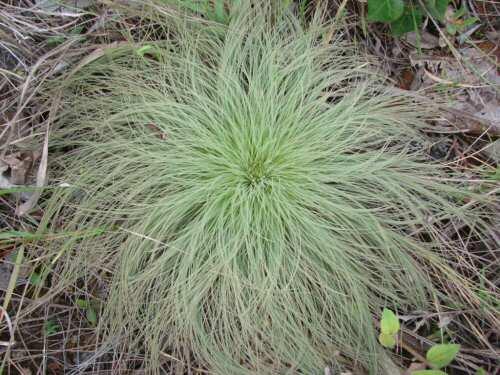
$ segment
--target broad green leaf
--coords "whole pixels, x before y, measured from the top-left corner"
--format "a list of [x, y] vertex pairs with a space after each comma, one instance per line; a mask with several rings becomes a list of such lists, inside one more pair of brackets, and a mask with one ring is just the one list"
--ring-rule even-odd
[[452, 362], [455, 358], [460, 349], [460, 345], [456, 344], [437, 344], [430, 348], [426, 355], [426, 358], [429, 363], [437, 368], [442, 368], [446, 366]]
[[396, 343], [395, 335], [391, 335], [382, 333], [380, 333], [379, 337], [379, 341], [381, 345], [387, 348], [389, 348], [391, 349], [395, 347]]
[[390, 22], [395, 20], [399, 18], [403, 14], [404, 8], [404, 2], [401, 0], [368, 0], [368, 20], [378, 22]]
[[444, 372], [439, 370], [418, 370], [420, 371], [415, 371], [411, 372], [411, 375], [448, 375]]
[[482, 368], [478, 368], [475, 373], [475, 375], [487, 375], [487, 372]]
[[449, 1], [450, 0], [426, 0], [426, 3], [427, 9], [431, 15], [435, 18], [440, 21], [444, 21], [444, 18]]
[[400, 36], [408, 32], [414, 31], [418, 31], [422, 23], [423, 19], [423, 15], [421, 9], [412, 5], [407, 5], [402, 16], [396, 20], [391, 23], [391, 28], [393, 36]]
[[380, 322], [381, 332], [386, 335], [394, 335], [398, 332], [400, 328], [400, 324], [398, 319], [397, 317], [392, 310], [385, 308], [384, 309], [382, 315], [381, 321]]

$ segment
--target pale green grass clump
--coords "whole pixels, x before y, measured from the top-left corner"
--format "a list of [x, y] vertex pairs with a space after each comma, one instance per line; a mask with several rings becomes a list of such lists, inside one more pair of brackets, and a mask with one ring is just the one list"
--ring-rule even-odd
[[[176, 39], [155, 45], [148, 57], [136, 53], [134, 47], [122, 48], [94, 63], [73, 77], [73, 94], [66, 93], [67, 109], [58, 120], [61, 136], [55, 144], [74, 148], [62, 161], [64, 181], [76, 188], [57, 192], [47, 208], [47, 219], [57, 215], [65, 229], [105, 228], [104, 235], [67, 242], [57, 249], [56, 264], [62, 284], [111, 271], [113, 278], [100, 328], [129, 350], [145, 350], [148, 370], [155, 371], [165, 354], [221, 374], [319, 373], [324, 366], [341, 358], [353, 359], [374, 373], [381, 372], [377, 330], [371, 317], [386, 307], [405, 310], [426, 307], [436, 294], [428, 272], [436, 272], [444, 278], [453, 276], [439, 254], [452, 246], [441, 240], [433, 225], [442, 218], [453, 218], [472, 224], [475, 214], [462, 212], [449, 195], [456, 192], [451, 182], [441, 182], [442, 167], [425, 160], [426, 139], [420, 133], [426, 108], [384, 86], [369, 71], [369, 65], [355, 50], [337, 39], [328, 45], [322, 41], [323, 29], [315, 23], [306, 31], [292, 15], [267, 17], [258, 9], [233, 17], [224, 40], [199, 32], [181, 31]], [[421, 239], [413, 232], [426, 234], [425, 242]]]

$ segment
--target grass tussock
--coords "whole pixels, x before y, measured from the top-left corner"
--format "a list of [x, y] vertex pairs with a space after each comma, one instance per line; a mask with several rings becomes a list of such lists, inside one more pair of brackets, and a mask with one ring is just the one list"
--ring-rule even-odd
[[317, 373], [325, 364], [349, 358], [377, 373], [381, 368], [380, 349], [372, 316], [387, 306], [396, 310], [426, 308], [439, 294], [428, 274], [437, 273], [445, 282], [466, 287], [440, 257], [453, 249], [453, 241], [443, 241], [435, 224], [452, 218], [478, 231], [481, 223], [477, 210], [461, 210], [456, 182], [443, 180], [443, 166], [427, 161], [425, 137], [419, 132], [426, 114], [419, 103], [382, 85], [364, 58], [337, 36], [329, 45], [323, 41], [324, 29], [317, 20], [305, 31], [291, 13], [270, 17], [263, 9], [247, 10], [232, 17], [225, 38], [181, 28], [175, 40], [152, 44], [141, 54], [135, 46], [120, 48], [89, 65], [71, 78], [70, 89], [63, 97], [67, 110], [57, 118], [59, 128], [52, 145], [74, 150], [61, 161], [65, 181], [73, 187], [56, 192], [47, 207], [45, 226], [56, 215], [62, 228], [73, 231], [94, 228], [105, 231], [101, 235], [65, 242], [56, 248], [52, 263], [59, 273], [52, 281], [62, 286], [109, 272], [113, 275], [100, 328], [119, 346], [146, 351], [146, 366], [154, 372], [165, 353], [221, 374]]

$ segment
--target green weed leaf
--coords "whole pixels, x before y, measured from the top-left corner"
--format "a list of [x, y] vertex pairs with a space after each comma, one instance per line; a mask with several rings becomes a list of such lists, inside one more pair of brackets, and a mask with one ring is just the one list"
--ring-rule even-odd
[[487, 372], [482, 368], [478, 368], [475, 373], [475, 375], [487, 375]]
[[84, 29], [83, 25], [80, 25], [75, 27], [70, 31], [71, 36], [72, 35], [78, 35], [82, 34], [82, 33]]
[[472, 17], [465, 19], [461, 25], [463, 30], [473, 25], [479, 21], [479, 18], [475, 17]]
[[57, 36], [52, 36], [46, 39], [47, 44], [49, 47], [53, 47], [63, 43], [66, 39], [64, 36], [56, 35]]
[[398, 319], [394, 312], [390, 309], [384, 308], [380, 324], [382, 334], [387, 335], [394, 335], [398, 332], [400, 328], [400, 324]]
[[455, 35], [457, 32], [457, 28], [453, 23], [452, 25], [451, 23], [446, 25], [446, 31], [451, 35]]
[[421, 9], [412, 5], [407, 5], [402, 16], [395, 21], [391, 22], [391, 28], [393, 36], [400, 36], [408, 32], [414, 31], [418, 31], [423, 21], [423, 15]]
[[368, 0], [368, 20], [378, 22], [390, 22], [395, 20], [399, 18], [403, 14], [404, 8], [404, 4], [402, 0]]
[[42, 280], [41, 274], [34, 272], [30, 275], [29, 281], [31, 285], [37, 286], [41, 284]]
[[89, 300], [81, 299], [77, 299], [75, 302], [78, 307], [83, 310], [85, 310], [85, 315], [87, 319], [92, 326], [95, 326], [97, 323], [97, 314], [92, 304]]
[[379, 341], [381, 345], [385, 347], [390, 349], [394, 348], [396, 344], [396, 340], [395, 335], [383, 334], [385, 333], [380, 333], [379, 337]]
[[53, 321], [52, 320], [48, 320], [44, 323], [43, 330], [45, 335], [48, 336], [52, 335], [58, 332], [59, 330], [59, 325]]
[[454, 19], [458, 19], [465, 15], [466, 14], [466, 10], [465, 6], [462, 5], [458, 10], [453, 13], [453, 17]]
[[444, 18], [449, 1], [450, 0], [426, 0], [426, 5], [429, 12], [433, 17], [440, 21], [444, 21]]
[[91, 307], [88, 307], [86, 313], [86, 317], [89, 322], [92, 326], [96, 326], [97, 322], [97, 314], [95, 310]]
[[88, 301], [83, 299], [77, 299], [76, 301], [76, 305], [81, 309], [87, 309], [90, 305]]
[[456, 344], [437, 344], [430, 348], [426, 355], [426, 358], [429, 363], [437, 368], [442, 368], [446, 366], [452, 362], [455, 358], [460, 349], [460, 345]]

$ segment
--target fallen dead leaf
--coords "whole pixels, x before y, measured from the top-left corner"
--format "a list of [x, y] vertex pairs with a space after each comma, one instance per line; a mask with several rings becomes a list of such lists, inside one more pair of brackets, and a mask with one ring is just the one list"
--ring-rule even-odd
[[493, 59], [492, 63], [496, 64], [497, 69], [497, 73], [500, 74], [500, 44], [496, 44], [490, 41], [483, 41], [476, 46], [484, 53], [486, 57], [489, 57]]
[[466, 133], [475, 135], [488, 134], [495, 136], [500, 136], [500, 118], [497, 118], [496, 121], [490, 121], [486, 118], [482, 118], [473, 113], [452, 108], [443, 108], [444, 111], [443, 116], [446, 120], [449, 123], [458, 129], [462, 130]]
[[417, 33], [415, 32], [410, 32], [405, 35], [405, 41], [410, 44], [414, 47], [420, 49], [431, 49], [439, 47], [439, 38], [425, 31]]
[[483, 149], [483, 152], [494, 161], [497, 163], [500, 163], [500, 139], [499, 139], [492, 143], [491, 143]]
[[[24, 151], [22, 152], [17, 152], [3, 157], [2, 160], [9, 168], [10, 170], [9, 182], [14, 185], [25, 185], [27, 180], [28, 175], [32, 168], [34, 160], [34, 154], [29, 151]], [[7, 171], [3, 171], [4, 174]]]
[[[45, 137], [42, 152], [41, 160], [38, 169], [36, 179], [36, 187], [42, 188], [45, 184], [46, 180], [46, 176], [48, 157], [48, 142], [50, 130], [50, 121], [46, 126]], [[30, 196], [28, 200], [17, 207], [16, 211], [16, 215], [20, 216], [24, 215], [36, 205], [41, 194], [41, 190], [39, 189]], [[58, 100], [54, 100], [54, 103], [59, 101]], [[50, 113], [53, 113], [52, 109]]]
[[399, 85], [398, 83], [399, 88], [406, 90], [410, 90], [415, 77], [415, 73], [410, 69], [406, 69], [401, 72], [399, 79]]

